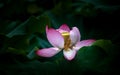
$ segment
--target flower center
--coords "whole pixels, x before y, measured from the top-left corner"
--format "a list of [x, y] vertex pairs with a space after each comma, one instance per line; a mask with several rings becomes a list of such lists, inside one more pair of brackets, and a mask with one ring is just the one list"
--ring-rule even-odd
[[64, 46], [64, 50], [68, 50], [68, 48], [70, 48], [71, 41], [70, 37], [70, 33], [68, 32], [62, 32], [62, 36], [64, 37], [64, 42], [65, 42]]

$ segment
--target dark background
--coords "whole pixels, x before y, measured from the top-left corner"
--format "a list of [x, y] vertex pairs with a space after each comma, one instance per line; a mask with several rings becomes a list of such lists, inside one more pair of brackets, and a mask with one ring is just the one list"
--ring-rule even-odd
[[[90, 74], [95, 75], [119, 75], [120, 68], [119, 56], [120, 50], [119, 52], [120, 39], [119, 41], [120, 35], [120, 27], [119, 29], [120, 22], [120, 2], [117, 0], [64, 0], [0, 0], [0, 75], [51, 75], [62, 75], [62, 74], [66, 75], [70, 74], [79, 75], [86, 75]], [[51, 27], [55, 28], [59, 28], [60, 25], [65, 23], [68, 24], [71, 28], [75, 26], [79, 28], [81, 35], [82, 39], [80, 40], [89, 39], [97, 39], [96, 43], [92, 46], [88, 47], [84, 47], [77, 52], [76, 58], [72, 61], [68, 61], [64, 59], [62, 52], [51, 58], [47, 58], [39, 57], [35, 54], [35, 51], [39, 49], [49, 47], [51, 46], [47, 40], [45, 33], [45, 26], [48, 25]]]

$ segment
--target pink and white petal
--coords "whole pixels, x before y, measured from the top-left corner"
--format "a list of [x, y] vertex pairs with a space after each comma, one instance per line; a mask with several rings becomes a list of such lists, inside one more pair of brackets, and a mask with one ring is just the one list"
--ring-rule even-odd
[[72, 48], [75, 50], [78, 50], [83, 47], [86, 46], [90, 46], [96, 41], [92, 39], [88, 39], [90, 40], [84, 40], [79, 42], [75, 45], [76, 46]]
[[71, 44], [74, 45], [81, 40], [79, 39], [81, 38], [79, 29], [77, 27], [73, 27], [71, 31], [70, 30], [70, 34]]
[[45, 31], [48, 31], [46, 32], [48, 40], [54, 47], [63, 48], [64, 46], [64, 39], [60, 32], [59, 32], [54, 29], [51, 28]]
[[36, 51], [36, 53], [38, 56], [47, 57], [51, 57], [55, 55], [62, 50], [59, 50], [59, 48], [44, 48], [46, 49], [41, 49]]
[[71, 49], [67, 50], [63, 50], [64, 57], [68, 60], [70, 60], [74, 59], [74, 58], [76, 54], [76, 50], [72, 50]]
[[61, 29], [55, 29], [58, 31], [62, 34], [64, 32], [69, 32]]
[[62, 24], [59, 29], [64, 30], [69, 32], [70, 30], [70, 29], [67, 24]]

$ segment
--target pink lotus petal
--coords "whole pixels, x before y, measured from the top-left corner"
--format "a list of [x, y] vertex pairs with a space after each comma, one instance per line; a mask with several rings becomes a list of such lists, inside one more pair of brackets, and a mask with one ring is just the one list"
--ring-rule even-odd
[[46, 32], [48, 40], [54, 47], [63, 48], [64, 46], [64, 39], [62, 35], [60, 34], [62, 33], [60, 33], [54, 29], [50, 28], [51, 29], [46, 28], [46, 31], [48, 32]]
[[70, 29], [67, 24], [62, 24], [59, 29], [64, 30], [69, 32], [70, 30]]
[[65, 51], [67, 50], [63, 50], [64, 57], [68, 60], [72, 60], [75, 56], [76, 54], [76, 50], [74, 50], [68, 49], [70, 50]]
[[61, 29], [55, 29], [58, 31], [62, 34], [64, 32], [69, 32]]
[[92, 39], [88, 39], [90, 40], [85, 40], [78, 42], [75, 46], [74, 48], [73, 46], [73, 49], [78, 50], [84, 46], [90, 46], [96, 41]]
[[70, 30], [70, 34], [71, 44], [74, 45], [78, 42], [79, 42], [81, 37], [80, 34], [79, 29], [77, 27], [73, 27], [71, 31]]
[[39, 56], [46, 57], [51, 57], [57, 54], [57, 53], [61, 51], [62, 50], [60, 50], [57, 48], [47, 48], [39, 50], [35, 53]]

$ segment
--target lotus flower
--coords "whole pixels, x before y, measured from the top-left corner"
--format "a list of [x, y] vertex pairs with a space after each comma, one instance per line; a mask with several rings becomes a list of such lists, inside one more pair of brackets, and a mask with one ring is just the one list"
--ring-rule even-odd
[[50, 45], [51, 43], [53, 47], [49, 48], [45, 48], [43, 49], [37, 50], [36, 54], [39, 56], [46, 57], [51, 57], [55, 55], [61, 51], [63, 50], [63, 54], [65, 58], [65, 59], [70, 60], [74, 59], [75, 56], [77, 52], [80, 48], [84, 46], [88, 46], [92, 45], [93, 41], [94, 42], [96, 41], [92, 39], [80, 41], [81, 36], [78, 28], [77, 27], [73, 27], [71, 31], [70, 29], [66, 24], [62, 24], [64, 25], [61, 25], [59, 29], [56, 29], [56, 30], [52, 28], [48, 28], [48, 26], [46, 26], [46, 30], [47, 38], [50, 43]]

